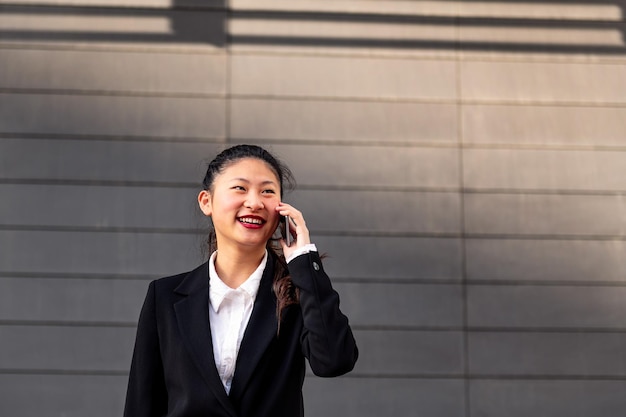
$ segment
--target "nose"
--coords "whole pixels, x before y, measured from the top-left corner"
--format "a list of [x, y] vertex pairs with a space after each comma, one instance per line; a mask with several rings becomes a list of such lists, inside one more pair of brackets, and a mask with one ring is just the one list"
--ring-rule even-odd
[[248, 208], [252, 210], [256, 210], [263, 209], [264, 205], [261, 199], [258, 195], [254, 194], [249, 194], [244, 204], [246, 208]]

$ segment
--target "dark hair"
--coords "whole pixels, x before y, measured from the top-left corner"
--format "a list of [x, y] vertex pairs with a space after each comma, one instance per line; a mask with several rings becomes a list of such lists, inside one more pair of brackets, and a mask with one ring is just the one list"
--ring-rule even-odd
[[[292, 173], [288, 167], [266, 150], [259, 146], [242, 144], [227, 148], [216, 156], [208, 165], [203, 182], [203, 189], [212, 193], [215, 178], [231, 165], [242, 159], [251, 158], [259, 159], [267, 164], [279, 180], [281, 199], [284, 194], [284, 189], [291, 190], [295, 187], [295, 181]], [[283, 310], [287, 306], [299, 303], [299, 294], [288, 273], [287, 264], [280, 245], [276, 240], [270, 239], [267, 243], [267, 250], [274, 255], [267, 260], [275, 259], [273, 284], [272, 288], [277, 298], [277, 305], [276, 312], [279, 329]], [[209, 255], [218, 249], [215, 231], [211, 228], [208, 240], [208, 249]]]

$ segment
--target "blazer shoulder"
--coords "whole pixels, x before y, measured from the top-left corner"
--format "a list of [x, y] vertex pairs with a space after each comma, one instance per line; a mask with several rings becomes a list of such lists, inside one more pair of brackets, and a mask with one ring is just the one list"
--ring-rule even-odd
[[208, 283], [208, 263], [205, 263], [190, 271], [177, 274], [156, 279], [149, 284], [153, 286], [155, 291], [159, 293], [164, 292], [178, 292], [187, 293], [195, 288]]

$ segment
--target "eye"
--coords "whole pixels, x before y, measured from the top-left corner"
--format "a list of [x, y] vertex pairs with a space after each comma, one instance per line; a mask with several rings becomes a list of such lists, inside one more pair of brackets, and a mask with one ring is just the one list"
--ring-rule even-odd
[[246, 190], [245, 187], [244, 187], [240, 185], [236, 185], [232, 187], [231, 188], [231, 189], [239, 191], [244, 191]]
[[267, 189], [262, 191], [264, 192], [262, 193], [269, 194], [276, 194], [275, 190], [271, 189]]

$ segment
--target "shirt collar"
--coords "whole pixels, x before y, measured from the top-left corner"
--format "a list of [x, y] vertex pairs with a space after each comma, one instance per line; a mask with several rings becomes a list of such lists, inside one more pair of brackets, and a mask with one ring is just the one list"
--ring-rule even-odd
[[219, 277], [215, 268], [215, 259], [217, 251], [212, 254], [209, 260], [209, 293], [210, 303], [214, 310], [214, 311], [218, 312], [222, 303], [228, 294], [237, 291], [244, 291], [254, 300], [258, 291], [260, 283], [268, 258], [268, 252], [266, 250], [263, 258], [256, 270], [236, 289], [233, 289], [227, 286]]

